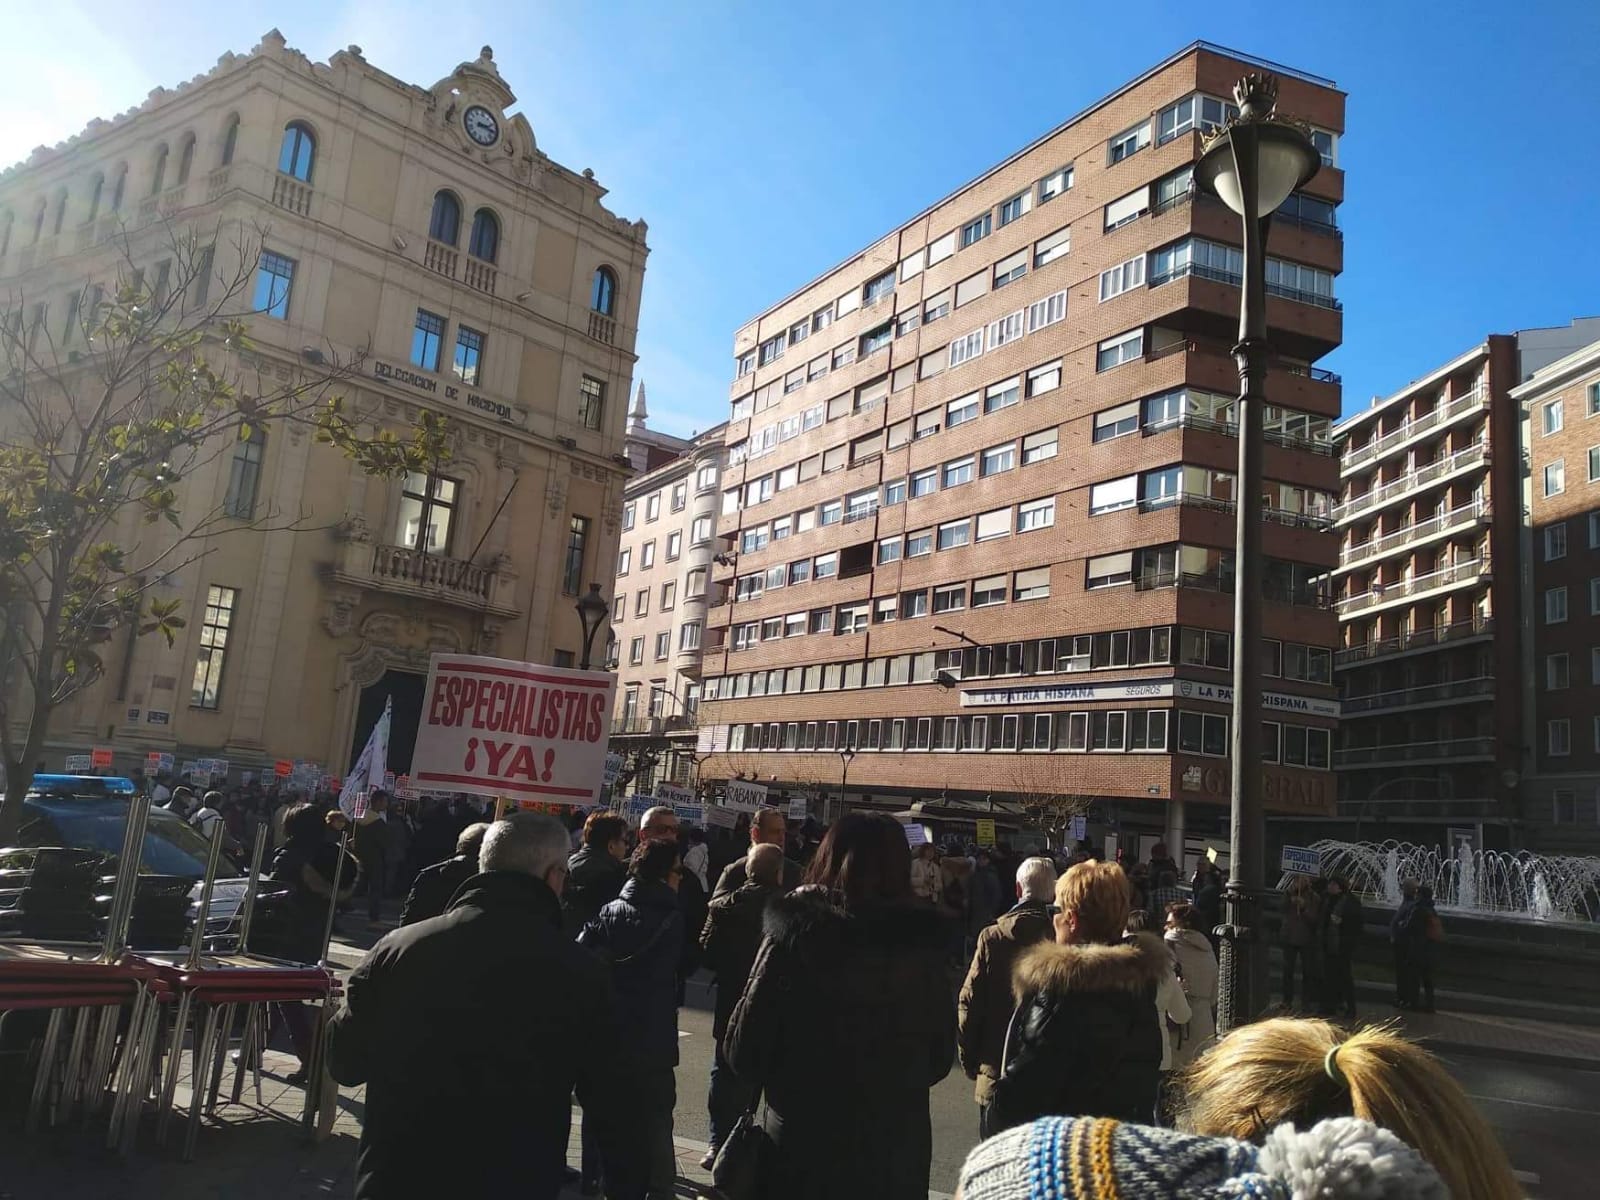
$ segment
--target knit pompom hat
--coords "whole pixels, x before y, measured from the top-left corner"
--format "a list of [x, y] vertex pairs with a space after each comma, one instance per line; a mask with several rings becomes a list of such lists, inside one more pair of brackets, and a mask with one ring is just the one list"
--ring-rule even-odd
[[1438, 1175], [1415, 1150], [1387, 1131], [1351, 1117], [1325, 1120], [1303, 1133], [1287, 1123], [1272, 1130], [1260, 1146], [1228, 1138], [1197, 1136], [1105, 1119], [1049, 1117], [1009, 1131], [982, 1143], [970, 1153], [960, 1177], [963, 1200], [1287, 1200], [1450, 1200]]

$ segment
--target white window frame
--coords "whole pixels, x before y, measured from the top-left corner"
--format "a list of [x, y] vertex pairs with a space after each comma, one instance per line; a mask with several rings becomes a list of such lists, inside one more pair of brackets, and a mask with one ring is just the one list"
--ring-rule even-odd
[[1020, 309], [994, 320], [985, 327], [986, 339], [986, 351], [991, 351], [1022, 338], [1025, 332], [1025, 310]]
[[1541, 436], [1549, 436], [1561, 432], [1564, 427], [1564, 402], [1560, 399], [1556, 399], [1541, 406]]
[[1071, 251], [1071, 226], [1065, 226], [1033, 242], [1033, 268], [1037, 270], [1056, 260], [1067, 256]]
[[1034, 189], [1030, 188], [1002, 202], [998, 207], [998, 226], [1003, 227], [1024, 216], [1032, 209]]
[[[1020, 462], [1023, 467], [1054, 458], [1059, 452], [1059, 425], [1027, 435], [1022, 439]], [[1047, 446], [1049, 452], [1042, 452]]]
[[1146, 184], [1135, 190], [1114, 199], [1104, 206], [1103, 219], [1103, 228], [1106, 233], [1137, 220], [1149, 210], [1150, 186]]
[[[1145, 330], [1141, 327], [1102, 341], [1097, 344], [1096, 357], [1096, 369], [1097, 373], [1114, 369], [1129, 362], [1142, 358], [1144, 354]], [[1116, 361], [1102, 367], [1102, 358], [1108, 354], [1115, 356]]]
[[1146, 254], [1142, 253], [1134, 257], [1107, 269], [1101, 273], [1099, 280], [1099, 301], [1104, 302], [1136, 288], [1143, 286], [1145, 281]]
[[1064, 320], [1067, 310], [1067, 291], [1063, 289], [1030, 303], [1027, 309], [1027, 332], [1032, 333]]
[[1542, 473], [1542, 480], [1543, 494], [1546, 498], [1562, 494], [1565, 490], [1564, 469], [1564, 459], [1556, 459], [1544, 466]]
[[1564, 624], [1568, 619], [1567, 589], [1564, 585], [1545, 589], [1543, 594], [1544, 610], [1544, 624]]
[[954, 368], [979, 357], [984, 353], [985, 330], [981, 327], [951, 341], [948, 348], [948, 358], [949, 366]]
[[1032, 398], [1058, 389], [1061, 384], [1062, 360], [1058, 359], [1029, 370], [1026, 375], [1024, 398]]
[[1567, 551], [1566, 523], [1562, 521], [1546, 526], [1543, 530], [1543, 549], [1545, 562], [1555, 561], [1566, 557]]
[[1068, 164], [1039, 180], [1035, 187], [1038, 203], [1043, 204], [1070, 190], [1074, 182], [1075, 170], [1073, 164]]
[[1149, 146], [1151, 139], [1151, 122], [1148, 118], [1108, 139], [1107, 146], [1107, 164], [1111, 165], [1126, 160], [1141, 150]]
[[1017, 509], [1016, 532], [1019, 534], [1053, 527], [1055, 518], [1055, 496], [1049, 496], [1044, 498], [1019, 504]]

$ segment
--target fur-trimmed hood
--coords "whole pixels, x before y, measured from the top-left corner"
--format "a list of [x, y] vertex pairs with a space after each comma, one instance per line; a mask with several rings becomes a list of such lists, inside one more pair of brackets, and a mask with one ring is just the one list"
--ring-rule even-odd
[[1019, 957], [1013, 976], [1013, 992], [1019, 1003], [1027, 997], [1041, 993], [1126, 991], [1135, 993], [1158, 985], [1172, 963], [1172, 957], [1159, 936], [1143, 931], [1115, 944], [1087, 944], [1065, 945], [1047, 941], [1031, 947]]
[[848, 909], [821, 887], [807, 886], [770, 901], [764, 919], [764, 935], [789, 948], [823, 955], [852, 948], [887, 947], [942, 949], [949, 943], [949, 918], [927, 904], [910, 901], [871, 902]]

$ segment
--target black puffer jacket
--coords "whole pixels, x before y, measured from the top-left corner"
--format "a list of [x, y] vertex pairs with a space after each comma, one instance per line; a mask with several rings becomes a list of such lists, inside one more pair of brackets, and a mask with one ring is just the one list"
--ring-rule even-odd
[[1050, 941], [1031, 948], [1019, 958], [1013, 981], [1019, 1008], [1007, 1041], [1005, 1069], [991, 1092], [993, 1133], [1047, 1115], [1104, 1117], [1148, 1124], [1154, 1111], [1165, 1034], [1156, 1011], [1156, 989], [1172, 961], [1160, 938], [1143, 932], [1115, 945], [1061, 945]]
[[610, 855], [604, 847], [583, 846], [570, 857], [568, 866], [569, 874], [563, 891], [562, 900], [565, 927], [574, 938], [588, 923], [596, 918], [603, 907], [617, 898], [627, 878], [627, 866]]
[[684, 925], [676, 892], [665, 883], [633, 877], [626, 880], [619, 897], [602, 908], [598, 916], [581, 931], [577, 943], [610, 961], [620, 1010], [628, 1027], [623, 1041], [633, 1061], [644, 1068], [674, 1068], [678, 1061], [677, 996], [677, 971], [684, 944]]
[[956, 1024], [952, 982], [944, 965], [950, 937], [947, 919], [931, 908], [906, 902], [839, 907], [818, 889], [806, 888], [769, 902], [764, 936], [743, 995], [729, 1020], [725, 1054], [738, 1076], [765, 1091], [767, 1130], [778, 1146], [768, 1200], [926, 1200], [931, 1154], [928, 1090], [950, 1072], [954, 1060]]

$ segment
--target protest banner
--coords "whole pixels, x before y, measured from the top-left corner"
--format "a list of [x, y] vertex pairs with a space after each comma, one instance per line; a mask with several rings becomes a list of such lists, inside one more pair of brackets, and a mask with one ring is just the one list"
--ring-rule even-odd
[[287, 778], [291, 775], [293, 768], [293, 763], [288, 760], [276, 760], [274, 764], [274, 775], [278, 778]]
[[994, 819], [977, 819], [976, 824], [976, 842], [978, 846], [993, 848], [996, 844], [996, 827]]
[[608, 672], [572, 670], [480, 656], [435, 653], [431, 661], [412, 763], [412, 780], [419, 789], [551, 800], [588, 807], [597, 804], [604, 776], [615, 678]]
[[804, 822], [809, 817], [809, 804], [807, 796], [801, 795], [790, 798], [788, 808], [788, 820], [798, 822]]
[[113, 752], [111, 748], [105, 747], [93, 747], [90, 756], [92, 769], [107, 769], [111, 767], [113, 762]]
[[715, 805], [707, 805], [705, 812], [706, 826], [733, 829], [737, 827], [739, 814], [736, 810], [725, 806]]
[[654, 792], [655, 797], [664, 804], [675, 806], [683, 805], [687, 806], [695, 803], [695, 797], [691, 789], [665, 782], [658, 782], [655, 787]]
[[604, 764], [603, 783], [608, 786], [613, 785], [620, 776], [626, 760], [622, 754], [614, 752], [606, 753]]
[[88, 774], [92, 768], [92, 755], [77, 754], [65, 756], [64, 771], [68, 774]]
[[753, 813], [765, 805], [767, 800], [767, 788], [763, 784], [738, 780], [729, 780], [725, 786], [725, 805], [738, 811]]
[[908, 844], [914, 848], [929, 842], [928, 832], [926, 827], [920, 824], [905, 824], [905, 831]]

